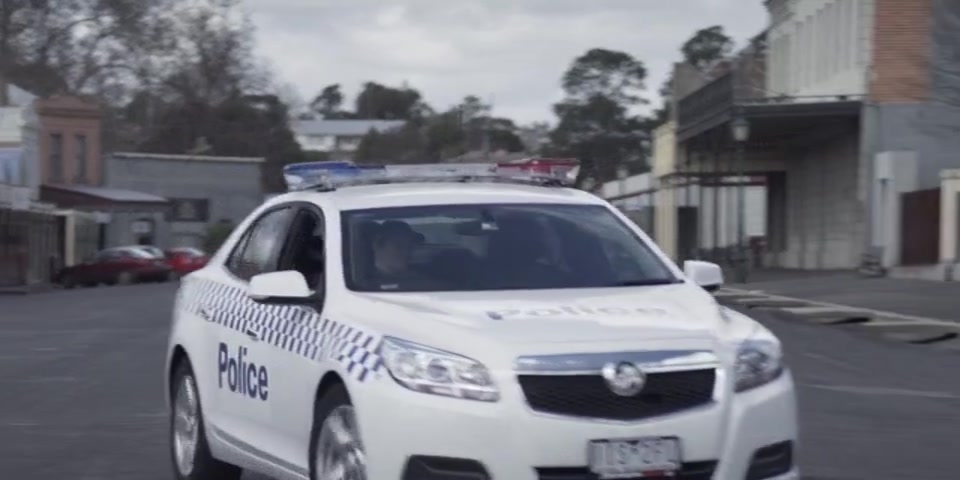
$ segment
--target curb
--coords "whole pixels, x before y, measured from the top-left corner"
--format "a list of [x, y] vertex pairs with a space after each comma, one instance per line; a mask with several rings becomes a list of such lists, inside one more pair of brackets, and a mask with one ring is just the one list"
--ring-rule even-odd
[[730, 288], [723, 288], [719, 291], [727, 293], [717, 297], [729, 296], [733, 297], [762, 298], [787, 303], [802, 303], [808, 305], [848, 311], [859, 314], [870, 314], [874, 319], [897, 320], [919, 325], [938, 326], [953, 328], [960, 328], [960, 321], [956, 321], [902, 314], [892, 312], [817, 301], [765, 293], [758, 290], [746, 290]]

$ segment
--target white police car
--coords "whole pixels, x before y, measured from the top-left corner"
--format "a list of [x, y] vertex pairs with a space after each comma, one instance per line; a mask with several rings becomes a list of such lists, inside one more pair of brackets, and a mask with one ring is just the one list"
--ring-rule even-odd
[[184, 278], [176, 299], [165, 378], [171, 414], [172, 455], [178, 478], [202, 480], [238, 479], [242, 468], [283, 479], [415, 480], [454, 479], [547, 480], [650, 478], [745, 480], [799, 479], [795, 458], [797, 432], [794, 387], [777, 339], [756, 321], [721, 307], [707, 291], [723, 282], [718, 266], [688, 261], [680, 272], [643, 232], [609, 204], [585, 192], [558, 186], [561, 170], [541, 161], [539, 165], [369, 167], [302, 165], [288, 169], [288, 181], [299, 190], [270, 199], [240, 225], [206, 267]]

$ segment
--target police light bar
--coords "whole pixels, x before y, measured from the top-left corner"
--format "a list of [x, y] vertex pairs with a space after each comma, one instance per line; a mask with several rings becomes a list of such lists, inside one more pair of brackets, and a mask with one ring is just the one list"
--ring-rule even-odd
[[575, 177], [575, 170], [579, 164], [574, 160], [536, 159], [524, 162], [459, 164], [445, 163], [398, 165], [356, 165], [351, 162], [311, 162], [287, 165], [283, 172], [289, 190], [302, 190], [312, 188], [335, 188], [339, 186], [379, 183], [458, 181], [510, 181], [539, 184], [556, 184], [565, 185], [572, 184]]
[[551, 176], [556, 176], [569, 177], [569, 182], [575, 180], [576, 175], [579, 165], [579, 161], [575, 159], [565, 158], [526, 158], [516, 161], [500, 164], [502, 169], [535, 174], [545, 174]]
[[286, 165], [283, 169], [284, 180], [290, 191], [299, 190], [327, 185], [337, 178], [351, 178], [365, 174], [369, 176], [369, 172], [378, 172], [382, 174], [384, 167], [379, 165], [373, 166], [361, 166], [349, 161], [321, 161], [319, 162], [306, 162]]

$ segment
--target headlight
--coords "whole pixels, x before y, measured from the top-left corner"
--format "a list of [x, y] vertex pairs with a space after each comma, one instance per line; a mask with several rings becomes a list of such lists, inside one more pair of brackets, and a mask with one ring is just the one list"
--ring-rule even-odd
[[475, 360], [452, 353], [390, 337], [384, 337], [380, 350], [386, 368], [395, 381], [406, 388], [420, 392], [452, 397], [482, 401], [495, 402], [499, 400], [499, 392], [487, 368]]
[[782, 349], [780, 343], [771, 333], [760, 327], [760, 331], [756, 332], [752, 337], [740, 342], [737, 348], [736, 369], [736, 392], [743, 392], [766, 384], [778, 378], [782, 373], [784, 369], [782, 354]]

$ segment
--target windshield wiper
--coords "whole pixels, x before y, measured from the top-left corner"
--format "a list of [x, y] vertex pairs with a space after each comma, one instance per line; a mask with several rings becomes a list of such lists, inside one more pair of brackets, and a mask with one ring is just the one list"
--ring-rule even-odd
[[644, 279], [628, 280], [615, 283], [613, 286], [647, 286], [666, 285], [683, 283], [683, 279], [659, 278], [653, 278], [649, 279]]

